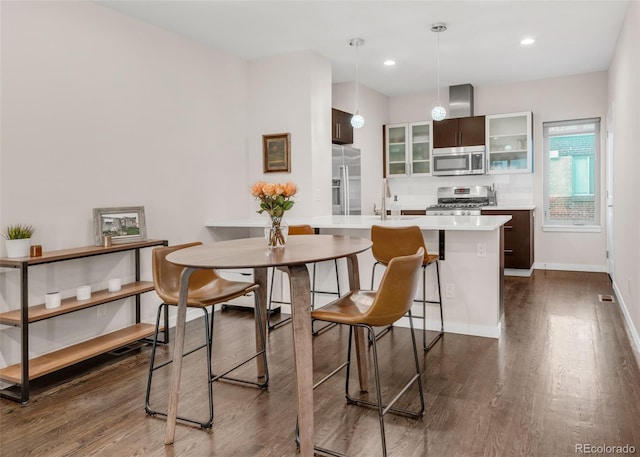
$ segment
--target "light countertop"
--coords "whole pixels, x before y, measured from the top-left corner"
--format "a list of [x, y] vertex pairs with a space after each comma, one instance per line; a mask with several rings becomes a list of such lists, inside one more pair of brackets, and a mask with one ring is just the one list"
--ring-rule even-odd
[[[534, 210], [536, 207], [536, 205], [530, 204], [499, 204], [494, 206], [485, 206], [480, 208], [483, 210], [499, 210], [503, 211], [524, 210]], [[424, 211], [426, 207], [431, 205], [419, 206], [413, 204], [411, 205], [401, 205], [401, 210], [420, 211]]]
[[515, 210], [533, 210], [537, 207], [532, 204], [499, 204], [495, 206], [486, 206], [481, 209], [486, 210], [508, 210], [506, 211]]
[[[370, 215], [352, 216], [337, 216], [298, 217], [285, 217], [285, 221], [290, 225], [308, 224], [315, 228], [323, 229], [370, 229], [372, 225], [395, 226], [410, 226], [417, 225], [423, 230], [487, 231], [494, 231], [510, 220], [512, 216], [401, 216], [399, 220], [388, 219], [383, 222], [379, 216]], [[260, 228], [265, 226], [267, 222], [267, 217], [229, 219], [207, 221], [206, 226], [213, 228]]]

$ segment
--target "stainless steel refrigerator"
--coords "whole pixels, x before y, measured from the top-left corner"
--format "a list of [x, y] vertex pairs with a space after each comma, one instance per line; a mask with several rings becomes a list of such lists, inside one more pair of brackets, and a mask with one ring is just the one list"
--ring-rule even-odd
[[336, 145], [332, 145], [332, 215], [361, 215], [361, 157], [360, 150], [353, 148]]

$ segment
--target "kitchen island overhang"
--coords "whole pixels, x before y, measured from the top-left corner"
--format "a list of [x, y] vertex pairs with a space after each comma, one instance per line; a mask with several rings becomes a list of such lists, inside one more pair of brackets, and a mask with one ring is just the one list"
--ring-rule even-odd
[[[320, 233], [358, 236], [369, 239], [371, 225], [396, 226], [418, 226], [422, 230], [428, 250], [441, 253], [440, 268], [445, 332], [496, 338], [500, 338], [502, 317], [504, 312], [503, 299], [504, 266], [503, 253], [503, 225], [510, 220], [511, 216], [403, 216], [396, 220], [389, 219], [382, 221], [379, 216], [364, 215], [360, 216], [323, 216], [303, 218], [287, 217], [289, 225], [309, 224]], [[254, 217], [241, 219], [211, 220], [206, 224], [215, 240], [253, 236], [263, 236], [265, 218]], [[371, 284], [371, 270], [375, 261], [370, 250], [359, 255], [361, 285], [365, 288]], [[440, 326], [438, 305], [427, 305], [427, 329], [437, 331]], [[330, 269], [318, 268], [318, 278], [320, 290], [330, 290], [335, 280]], [[427, 300], [437, 299], [437, 289], [434, 270], [427, 268]], [[414, 316], [422, 314], [422, 305], [417, 303], [413, 311]], [[396, 325], [408, 327], [408, 321], [405, 317]], [[423, 326], [415, 316], [414, 324], [419, 328]], [[345, 272], [341, 272], [341, 281], [347, 281]], [[383, 275], [378, 271], [376, 284]], [[419, 288], [417, 299], [421, 297], [421, 288]]]

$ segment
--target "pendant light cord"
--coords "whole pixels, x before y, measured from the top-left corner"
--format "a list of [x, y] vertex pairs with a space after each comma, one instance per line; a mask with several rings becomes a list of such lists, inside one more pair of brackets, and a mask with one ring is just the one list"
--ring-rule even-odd
[[440, 104], [439, 93], [440, 95], [440, 52], [439, 50], [440, 46], [439, 42], [440, 32], [438, 32], [437, 35], [437, 103]]
[[357, 41], [355, 45], [356, 47], [356, 63], [355, 67], [356, 71], [356, 96], [355, 100], [356, 104], [356, 113], [358, 113], [359, 103], [358, 105], [359, 99], [359, 56], [358, 52], [359, 48], [359, 44]]
[[359, 46], [363, 44], [364, 40], [360, 38], [352, 38], [349, 42], [350, 46], [355, 46], [356, 50], [355, 67], [355, 82], [356, 86], [355, 95], [355, 114], [351, 118], [350, 122], [352, 127], [356, 129], [363, 127], [364, 123], [364, 118], [359, 112], [359, 50]]

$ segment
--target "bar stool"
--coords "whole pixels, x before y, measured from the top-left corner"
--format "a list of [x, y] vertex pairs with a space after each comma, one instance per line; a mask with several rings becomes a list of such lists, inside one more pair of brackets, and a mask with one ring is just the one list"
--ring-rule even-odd
[[[422, 303], [423, 314], [417, 317], [423, 319], [423, 351], [429, 351], [433, 346], [444, 334], [443, 315], [439, 269], [438, 254], [428, 254], [420, 228], [416, 226], [400, 227], [388, 227], [373, 225], [371, 229], [372, 253], [376, 261], [372, 268], [371, 290], [374, 286], [375, 272], [377, 264], [386, 266], [393, 257], [404, 255], [414, 252], [419, 247], [424, 248], [425, 253], [422, 268], [422, 300], [417, 299], [413, 301]], [[426, 303], [438, 304], [440, 309], [441, 325], [440, 332], [426, 345]], [[435, 263], [437, 280], [438, 296], [438, 301], [426, 300], [426, 268]], [[393, 326], [388, 326], [375, 336], [379, 338], [388, 332]]]
[[[347, 360], [340, 366], [314, 385], [314, 389], [320, 386], [346, 366], [346, 384], [345, 388], [347, 403], [377, 409], [378, 413], [383, 456], [387, 456], [384, 420], [385, 413], [390, 412], [415, 419], [422, 417], [425, 409], [424, 396], [414, 330], [411, 315], [411, 308], [419, 281], [419, 273], [425, 254], [424, 248], [418, 248], [416, 254], [392, 258], [388, 263], [377, 292], [360, 290], [352, 291], [327, 305], [311, 312], [313, 318], [320, 321], [345, 325], [349, 325], [349, 338]], [[409, 380], [388, 404], [384, 405], [382, 400], [376, 340], [373, 327], [391, 325], [405, 315], [409, 315], [415, 372]], [[350, 395], [349, 383], [352, 340], [354, 327], [362, 327], [367, 329], [372, 341], [375, 383], [377, 402], [372, 402], [355, 398]], [[418, 385], [420, 408], [417, 412], [393, 407], [395, 403], [414, 383]], [[338, 456], [343, 455], [334, 451], [316, 447], [317, 452]], [[404, 354], [398, 354], [399, 358]]]
[[[268, 375], [265, 338], [261, 314], [258, 310], [257, 295], [254, 311], [255, 317], [258, 322], [261, 349], [250, 357], [218, 375], [212, 373], [211, 360], [214, 318], [213, 306], [253, 292], [259, 287], [255, 283], [231, 281], [219, 277], [214, 270], [198, 270], [190, 277], [187, 302], [188, 307], [201, 309], [204, 315], [205, 343], [185, 353], [184, 356], [191, 354], [200, 349], [206, 348], [208, 384], [209, 418], [204, 421], [178, 416], [181, 420], [199, 425], [203, 428], [211, 428], [214, 418], [212, 383], [218, 380], [226, 380], [266, 388], [268, 384]], [[166, 413], [151, 408], [150, 401], [153, 372], [171, 363], [173, 359], [155, 366], [155, 357], [158, 340], [160, 317], [163, 311], [167, 314], [169, 305], [177, 307], [179, 295], [180, 280], [183, 267], [171, 263], [166, 260], [167, 255], [177, 250], [203, 244], [198, 242], [168, 247], [154, 248], [152, 258], [153, 279], [155, 290], [163, 301], [158, 310], [150, 361], [145, 402], [145, 410], [147, 414], [153, 416], [157, 415], [166, 417]], [[265, 373], [264, 381], [254, 381], [235, 378], [226, 375], [259, 356], [263, 358]], [[211, 319], [209, 320], [208, 306], [212, 306]], [[168, 329], [164, 328], [165, 342]]]
[[[270, 318], [273, 313], [272, 308], [272, 303], [283, 304], [290, 304], [290, 302], [278, 301], [272, 299], [274, 280], [275, 266], [272, 269], [272, 280], [270, 285], [267, 316], [267, 326], [270, 331], [275, 329], [291, 321], [291, 317], [284, 318], [272, 325]], [[337, 292], [315, 291], [316, 271], [316, 262], [312, 266], [312, 284], [311, 288], [312, 300], [311, 305], [312, 309], [315, 309], [315, 294], [320, 293], [341, 295], [340, 288], [337, 259], [334, 259], [335, 272], [337, 287]], [[288, 231], [288, 235], [314, 235], [315, 233], [314, 229], [309, 225], [290, 225]], [[325, 326], [317, 332], [313, 331], [314, 335], [328, 328], [330, 326]]]

